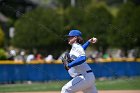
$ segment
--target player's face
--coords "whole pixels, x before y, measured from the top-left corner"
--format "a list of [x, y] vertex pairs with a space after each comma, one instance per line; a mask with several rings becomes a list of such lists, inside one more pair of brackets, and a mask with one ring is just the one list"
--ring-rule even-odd
[[68, 44], [72, 45], [72, 44], [76, 42], [77, 38], [78, 37], [70, 36], [72, 37], [68, 37]]

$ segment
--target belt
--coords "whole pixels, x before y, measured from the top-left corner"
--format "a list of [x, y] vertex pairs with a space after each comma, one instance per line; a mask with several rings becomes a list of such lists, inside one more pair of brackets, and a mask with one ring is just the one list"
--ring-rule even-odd
[[[88, 73], [92, 72], [92, 70], [87, 70], [89, 71], [85, 71]], [[83, 74], [79, 74], [78, 76], [79, 76]]]
[[89, 71], [85, 71], [88, 73], [92, 72], [92, 70], [87, 70]]

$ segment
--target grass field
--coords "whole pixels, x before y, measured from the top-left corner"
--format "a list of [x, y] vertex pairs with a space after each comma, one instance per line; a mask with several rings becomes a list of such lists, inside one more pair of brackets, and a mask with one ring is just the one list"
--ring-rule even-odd
[[[31, 92], [36, 91], [36, 92], [39, 91], [60, 91], [62, 86], [68, 81], [50, 81], [48, 82], [43, 83], [39, 83], [25, 84], [27, 83], [23, 84], [1, 84], [0, 87], [0, 92], [24, 92], [29, 91], [27, 92], [33, 91]], [[100, 81], [102, 80], [96, 80], [96, 85], [98, 90], [140, 90], [140, 77], [136, 77], [134, 78], [124, 78], [118, 79], [104, 80]]]

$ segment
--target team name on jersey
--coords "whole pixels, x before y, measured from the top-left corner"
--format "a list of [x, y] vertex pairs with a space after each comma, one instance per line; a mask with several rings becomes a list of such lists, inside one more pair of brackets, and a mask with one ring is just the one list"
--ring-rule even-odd
[[77, 47], [73, 47], [72, 50], [73, 51], [78, 53], [79, 54], [83, 54], [81, 50], [76, 48]]

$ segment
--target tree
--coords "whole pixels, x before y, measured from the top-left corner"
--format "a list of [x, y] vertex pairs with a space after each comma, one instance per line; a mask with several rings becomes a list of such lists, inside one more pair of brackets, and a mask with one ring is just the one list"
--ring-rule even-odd
[[0, 29], [0, 46], [2, 46], [4, 41], [4, 34], [1, 28]]
[[59, 4], [64, 8], [66, 8], [70, 6], [70, 0], [58, 0]]
[[128, 0], [130, 1], [134, 3], [134, 4], [139, 6], [140, 4], [140, 0]]
[[93, 37], [93, 36], [97, 37], [99, 42], [96, 44], [98, 48], [102, 49], [100, 50], [104, 52], [108, 46], [107, 39], [108, 32], [107, 31], [109, 27], [112, 22], [112, 16], [109, 11], [104, 7], [106, 6], [101, 5], [103, 6], [93, 6], [88, 9], [87, 9], [85, 21], [84, 24], [85, 22], [84, 28], [86, 29], [84, 30], [88, 32], [86, 33], [85, 33], [87, 37]]
[[0, 48], [0, 60], [6, 60], [7, 59], [6, 52], [5, 50]]
[[140, 47], [140, 30], [139, 32], [140, 28], [140, 25], [139, 27], [140, 23], [140, 17], [139, 19], [140, 15], [140, 6], [139, 6], [137, 7], [136, 7], [131, 18], [130, 22], [131, 23], [127, 26], [126, 31], [128, 31], [128, 34], [130, 31], [131, 35], [130, 37], [131, 39], [131, 47], [133, 44], [133, 47]]
[[128, 33], [129, 33], [129, 37], [127, 38], [131, 41], [127, 42], [130, 43], [130, 46], [128, 47], [133, 48], [137, 49], [137, 52], [136, 57], [138, 57], [139, 59], [140, 55], [140, 30], [139, 32], [140, 28], [140, 25], [139, 27], [140, 23], [140, 17], [139, 19], [140, 15], [140, 6], [136, 7], [130, 20], [130, 24], [123, 30]]
[[130, 30], [131, 25], [130, 27], [131, 20], [133, 13], [133, 12], [135, 9], [135, 7], [133, 3], [126, 3], [128, 4], [124, 4], [120, 9], [117, 16], [114, 20], [113, 24], [110, 26], [109, 35], [108, 41], [109, 41], [111, 46], [119, 47], [127, 49], [132, 48], [132, 43], [130, 43], [131, 41], [131, 34], [128, 30], [128, 27]]
[[25, 0], [0, 0], [0, 11], [6, 16], [13, 19], [16, 19], [23, 15], [27, 10], [31, 10], [31, 9], [36, 7], [36, 5], [32, 3], [32, 2], [28, 0], [29, 1]]
[[108, 40], [111, 46], [114, 47], [122, 48], [124, 50], [125, 54], [126, 57], [127, 55], [127, 51], [130, 49], [132, 49], [140, 46], [139, 43], [140, 43], [139, 40], [140, 39], [139, 36], [140, 32], [139, 34], [139, 29], [140, 29], [138, 25], [140, 24], [139, 21], [140, 12], [139, 8], [136, 7], [133, 3], [129, 2], [125, 4], [120, 8], [120, 9], [116, 18], [115, 18], [113, 23], [111, 27], [110, 28], [109, 32], [109, 36], [111, 39], [108, 38]]
[[[87, 5], [91, 3], [92, 0], [75, 0], [75, 6], [72, 6], [77, 8], [80, 7], [78, 8], [83, 8], [87, 6]], [[72, 7], [71, 6], [71, 1], [73, 0], [58, 0], [59, 5], [60, 5], [64, 8]]]
[[64, 24], [67, 34], [69, 31], [69, 30], [73, 29], [77, 29], [81, 30], [81, 27], [83, 23], [85, 11], [79, 8], [72, 7], [68, 7], [70, 8], [65, 9], [64, 16]]
[[16, 22], [15, 27], [15, 35], [12, 41], [13, 45], [17, 46], [16, 47], [33, 50], [34, 49], [35, 49], [41, 52], [50, 53], [56, 55], [56, 53], [60, 53], [60, 50], [65, 47], [63, 43], [63, 29], [62, 18], [55, 10], [51, 9], [38, 8], [34, 10], [33, 11], [28, 13], [24, 15]]

